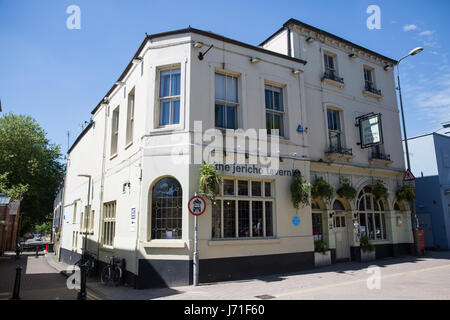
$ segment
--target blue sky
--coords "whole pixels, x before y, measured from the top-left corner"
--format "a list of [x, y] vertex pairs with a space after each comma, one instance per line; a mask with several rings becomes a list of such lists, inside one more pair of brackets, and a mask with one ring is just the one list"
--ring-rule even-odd
[[[90, 112], [110, 88], [122, 72], [144, 38], [146, 32], [150, 34], [191, 26], [200, 29], [212, 31], [234, 39], [256, 45], [280, 28], [291, 17], [344, 38], [394, 59], [398, 59], [417, 46], [422, 46], [426, 49], [420, 54], [406, 59], [401, 63], [400, 73], [406, 115], [407, 131], [409, 137], [436, 130], [441, 122], [450, 120], [450, 67], [448, 54], [450, 47], [450, 20], [447, 16], [450, 11], [450, 1], [368, 1], [362, 0], [344, 1], [266, 1], [226, 0], [191, 1], [85, 0], [54, 0], [26, 1], [0, 0], [0, 97], [4, 111], [31, 115], [45, 128], [51, 141], [61, 145], [63, 151], [67, 151], [67, 131], [70, 131], [70, 145], [81, 131], [79, 124], [90, 119]], [[81, 8], [81, 30], [70, 30], [66, 28], [67, 7], [74, 4]], [[366, 27], [367, 7], [374, 4], [381, 8], [381, 30], [370, 30]]]

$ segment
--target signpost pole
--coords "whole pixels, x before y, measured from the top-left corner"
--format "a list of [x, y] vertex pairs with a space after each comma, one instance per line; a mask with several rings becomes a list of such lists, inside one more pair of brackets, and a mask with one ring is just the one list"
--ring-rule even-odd
[[[194, 286], [198, 286], [198, 281], [199, 269], [198, 262], [199, 264], [198, 257], [198, 217], [196, 214], [194, 217], [194, 241], [193, 268], [193, 282]], [[195, 196], [197, 196], [198, 195], [196, 191]]]

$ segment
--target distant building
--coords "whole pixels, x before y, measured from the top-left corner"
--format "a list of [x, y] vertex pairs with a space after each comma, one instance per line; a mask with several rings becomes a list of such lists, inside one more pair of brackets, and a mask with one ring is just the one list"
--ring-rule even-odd
[[55, 245], [54, 250], [59, 257], [60, 236], [63, 219], [63, 210], [64, 188], [64, 180], [63, 178], [56, 192], [55, 197], [53, 209], [52, 235], [52, 240]]
[[19, 212], [20, 202], [17, 200], [11, 200], [11, 198], [4, 195], [5, 194], [0, 194], [0, 256], [6, 251], [15, 250], [16, 243], [17, 239], [17, 233], [19, 221], [20, 211]]
[[416, 205], [419, 222], [419, 226], [425, 230], [425, 247], [429, 248], [444, 249], [450, 249], [450, 121], [442, 124], [441, 128], [435, 132], [420, 136], [408, 139], [412, 172], [416, 177]]

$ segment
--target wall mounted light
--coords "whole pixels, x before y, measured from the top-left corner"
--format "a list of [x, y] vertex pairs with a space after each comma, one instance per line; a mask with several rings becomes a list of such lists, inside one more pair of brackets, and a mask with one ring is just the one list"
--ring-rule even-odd
[[109, 99], [106, 97], [104, 97], [101, 103], [103, 105], [108, 105], [109, 103]]
[[354, 53], [350, 53], [348, 56], [353, 59], [358, 57], [357, 56], [355, 53]]
[[125, 82], [119, 81], [118, 80], [115, 84], [119, 86], [121, 86], [125, 85]]
[[293, 74], [298, 75], [302, 73], [303, 73], [303, 71], [298, 69], [293, 69], [292, 72]]
[[315, 39], [312, 37], [310, 36], [308, 37], [304, 40], [308, 43], [312, 43]]
[[194, 48], [202, 48], [204, 44], [201, 42], [195, 42], [194, 44]]
[[253, 63], [257, 63], [261, 61], [261, 59], [256, 57], [253, 57], [249, 60]]
[[143, 58], [139, 56], [134, 58], [133, 59], [133, 63], [138, 64], [141, 62], [142, 62]]
[[384, 68], [385, 71], [387, 71], [393, 68], [392, 67], [391, 65], [386, 65]]

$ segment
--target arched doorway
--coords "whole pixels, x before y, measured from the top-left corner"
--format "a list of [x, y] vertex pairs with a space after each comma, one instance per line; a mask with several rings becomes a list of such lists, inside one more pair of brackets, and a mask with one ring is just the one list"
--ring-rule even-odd
[[324, 237], [323, 216], [323, 208], [321, 208], [320, 204], [314, 200], [311, 201], [312, 217], [313, 233], [314, 241], [325, 240]]
[[333, 215], [333, 226], [335, 235], [336, 243], [336, 260], [348, 260], [350, 257], [350, 249], [348, 236], [347, 223], [345, 213], [345, 208], [343, 204], [340, 200], [336, 199], [333, 203], [332, 207], [334, 212]]
[[151, 201], [151, 239], [181, 239], [182, 233], [182, 189], [180, 183], [174, 178], [170, 177], [166, 177], [159, 180], [152, 188]]
[[385, 208], [384, 204], [382, 200], [377, 200], [373, 195], [370, 188], [366, 186], [359, 192], [358, 197], [357, 203], [358, 215], [360, 230], [361, 237], [368, 236], [369, 240], [383, 240], [387, 239], [386, 225], [385, 212]]

